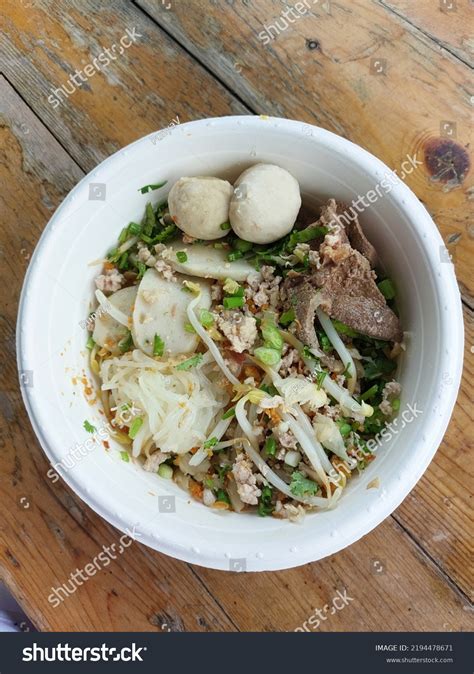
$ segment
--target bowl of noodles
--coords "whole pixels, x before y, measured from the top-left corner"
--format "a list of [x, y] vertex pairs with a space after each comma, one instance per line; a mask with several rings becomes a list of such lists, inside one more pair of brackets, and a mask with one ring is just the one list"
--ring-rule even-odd
[[45, 229], [25, 279], [18, 321], [18, 355], [23, 394], [33, 427], [50, 461], [49, 479], [64, 479], [97, 513], [140, 542], [174, 557], [213, 568], [251, 571], [286, 568], [314, 561], [343, 548], [370, 531], [394, 510], [420, 478], [441, 441], [457, 395], [462, 363], [462, 318], [458, 289], [451, 264], [442, 264], [442, 241], [431, 218], [410, 190], [381, 162], [361, 148], [325, 130], [295, 121], [261, 117], [229, 117], [189, 123], [139, 140], [106, 160], [71, 192]]

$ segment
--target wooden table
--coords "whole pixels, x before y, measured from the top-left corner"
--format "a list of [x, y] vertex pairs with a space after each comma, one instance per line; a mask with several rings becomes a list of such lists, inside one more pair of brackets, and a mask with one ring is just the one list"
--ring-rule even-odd
[[[293, 630], [345, 588], [352, 601], [321, 624], [319, 630], [418, 630], [455, 631], [472, 629], [472, 537], [470, 499], [472, 488], [472, 384], [474, 377], [474, 298], [472, 202], [474, 191], [467, 150], [472, 134], [473, 83], [472, 78], [472, 4], [466, 0], [341, 0], [294, 3], [293, 11], [282, 14], [287, 6], [273, 0], [136, 0], [98, 1], [4, 0], [1, 90], [1, 291], [0, 493], [0, 575], [40, 630], [262, 631]], [[76, 567], [83, 567], [117, 532], [87, 507], [60, 481], [53, 483], [46, 477], [48, 463], [32, 432], [17, 385], [14, 338], [18, 298], [27, 264], [38, 238], [59, 203], [84, 173], [117, 149], [173, 121], [235, 114], [263, 113], [299, 119], [330, 129], [370, 150], [394, 169], [413, 153], [424, 162], [406, 181], [432, 214], [453, 257], [463, 298], [466, 328], [465, 374], [450, 427], [428, 471], [397, 511], [368, 536], [335, 556], [294, 570], [260, 574], [228, 573], [207, 570], [168, 558], [137, 543], [55, 609], [47, 600], [51, 587], [62, 583]], [[83, 68], [135, 26], [140, 38], [80, 86], [55, 108], [47, 98], [78, 68]]]

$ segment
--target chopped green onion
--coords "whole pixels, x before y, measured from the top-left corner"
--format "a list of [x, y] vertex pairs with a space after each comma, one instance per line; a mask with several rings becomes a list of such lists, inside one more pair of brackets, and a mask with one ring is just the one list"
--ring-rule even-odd
[[326, 334], [322, 331], [318, 331], [317, 334], [318, 339], [323, 351], [328, 352], [332, 350], [332, 345], [329, 339]]
[[213, 437], [203, 443], [203, 447], [204, 449], [208, 449], [214, 447], [218, 442], [218, 441], [217, 437]]
[[142, 261], [138, 260], [136, 264], [138, 271], [137, 281], [138, 280], [140, 280], [144, 275], [147, 270], [147, 266]]
[[94, 433], [97, 431], [96, 427], [91, 424], [87, 421], [89, 420], [85, 420], [83, 424], [84, 429], [89, 433]]
[[337, 332], [344, 335], [351, 337], [356, 337], [360, 334], [353, 329], [345, 324], [341, 322], [336, 320], [332, 320], [333, 325]]
[[218, 489], [216, 499], [217, 501], [224, 502], [230, 505], [230, 500], [228, 495], [226, 491], [222, 489]]
[[318, 389], [320, 389], [324, 380], [328, 373], [324, 371], [319, 371], [316, 376], [316, 382]]
[[153, 355], [159, 357], [163, 356], [165, 345], [164, 341], [161, 339], [159, 335], [155, 334], [154, 338], [153, 347]]
[[124, 227], [126, 228], [123, 228], [120, 234], [118, 239], [118, 243], [121, 245], [122, 244], [127, 240], [129, 232], [128, 229], [128, 227]]
[[128, 226], [128, 230], [130, 234], [135, 235], [139, 235], [141, 232], [141, 225], [138, 224], [134, 222], [130, 222]]
[[243, 297], [231, 296], [233, 297], [225, 297], [223, 300], [223, 304], [226, 309], [231, 309], [243, 307], [243, 306], [245, 302]]
[[133, 344], [133, 341], [132, 336], [130, 331], [128, 331], [128, 334], [122, 339], [118, 342], [118, 346], [121, 352], [124, 353], [128, 351], [132, 348]]
[[141, 194], [145, 194], [149, 192], [150, 191], [156, 190], [164, 186], [167, 182], [168, 181], [163, 181], [163, 182], [156, 184], [152, 184], [146, 185], [138, 189], [141, 193]]
[[151, 203], [149, 201], [146, 205], [144, 222], [143, 227], [143, 235], [150, 237], [152, 233], [153, 229], [156, 224], [156, 217]]
[[117, 265], [119, 270], [127, 270], [129, 266], [128, 259], [129, 254], [127, 251], [122, 254], [118, 260]]
[[228, 261], [232, 262], [243, 257], [243, 253], [237, 250], [233, 251], [231, 251], [227, 256]]
[[178, 251], [176, 252], [176, 256], [177, 260], [181, 263], [183, 263], [187, 262], [188, 258], [186, 252], [182, 251]]
[[157, 471], [159, 476], [166, 479], [172, 479], [173, 475], [173, 468], [169, 465], [165, 463], [164, 463], [159, 466], [158, 471]]
[[400, 408], [400, 400], [399, 398], [395, 398], [391, 403], [391, 406], [394, 411], [398, 411]]
[[295, 471], [292, 475], [291, 480], [290, 489], [292, 493], [296, 496], [304, 497], [309, 496], [316, 494], [319, 488], [317, 484], [313, 481], [305, 477], [301, 472]]
[[266, 439], [265, 446], [265, 450], [268, 456], [275, 456], [276, 452], [276, 442], [274, 437], [271, 436]]
[[276, 349], [281, 351], [283, 344], [283, 339], [280, 333], [275, 325], [271, 323], [267, 320], [263, 320], [261, 326], [261, 330], [264, 341], [266, 347]]
[[135, 418], [134, 418], [129, 428], [129, 432], [128, 434], [131, 439], [134, 439], [138, 433], [143, 424], [143, 420], [141, 417], [137, 417]]
[[253, 245], [251, 242], [243, 240], [244, 239], [237, 239], [231, 244], [234, 249], [243, 253], [247, 252], [252, 249]]
[[270, 365], [276, 365], [280, 361], [281, 357], [280, 351], [272, 348], [264, 347], [258, 347], [254, 352], [255, 357], [259, 360], [265, 364]]
[[361, 401], [364, 401], [369, 400], [375, 396], [377, 394], [378, 390], [378, 386], [379, 385], [375, 384], [372, 386], [360, 396]]
[[224, 231], [229, 230], [231, 227], [230, 222], [226, 221], [228, 222], [225, 222], [220, 225], [220, 229]]
[[203, 354], [196, 354], [196, 355], [184, 361], [183, 362], [176, 366], [176, 370], [185, 371], [186, 371], [197, 365], [201, 362], [203, 358]]
[[395, 298], [396, 294], [395, 288], [393, 282], [387, 278], [377, 284], [378, 288], [385, 298], [385, 299], [390, 300]]
[[232, 279], [226, 278], [223, 285], [223, 289], [226, 294], [231, 296], [235, 296], [244, 297], [244, 289], [240, 286], [238, 282]]
[[208, 310], [206, 309], [201, 309], [200, 311], [199, 320], [200, 322], [203, 327], [207, 328], [211, 327], [214, 323], [214, 317], [212, 313]]
[[231, 407], [223, 414], [222, 419], [228, 419], [234, 416], [235, 416], [235, 407]]
[[191, 323], [187, 322], [186, 324], [185, 322], [185, 331], [189, 333], [195, 334], [196, 333], [195, 329]]
[[93, 349], [95, 345], [95, 341], [93, 340], [92, 336], [89, 336], [87, 341], [86, 343], [86, 347], [88, 350], [92, 350]]
[[258, 505], [258, 514], [263, 517], [271, 514], [274, 510], [274, 506], [271, 501], [273, 492], [270, 486], [267, 485], [262, 487], [261, 494]]
[[340, 434], [344, 437], [348, 436], [352, 430], [352, 429], [351, 425], [346, 422], [342, 420], [335, 423], [339, 426], [339, 428]]
[[321, 236], [324, 236], [329, 231], [327, 227], [321, 226], [315, 226], [313, 227], [307, 227], [306, 229], [292, 232], [285, 247], [287, 251], [291, 251], [295, 248], [298, 243], [306, 243]]
[[128, 452], [126, 451], [121, 451], [120, 453], [122, 461], [128, 462], [130, 461], [130, 457]]
[[287, 311], [281, 314], [279, 321], [280, 325], [286, 326], [290, 324], [295, 320], [296, 316], [295, 312], [293, 308], [292, 308]]

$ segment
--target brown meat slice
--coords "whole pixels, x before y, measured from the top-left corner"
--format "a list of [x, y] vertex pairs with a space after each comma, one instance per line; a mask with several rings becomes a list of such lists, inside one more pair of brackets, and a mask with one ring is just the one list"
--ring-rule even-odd
[[387, 305], [384, 297], [376, 285], [374, 272], [371, 270], [369, 261], [358, 251], [352, 250], [351, 254], [336, 264], [324, 265], [312, 275], [311, 283], [320, 289], [318, 304], [329, 316], [344, 323], [360, 333], [376, 339], [391, 341], [402, 341], [402, 331], [398, 317]]
[[319, 344], [314, 326], [316, 311], [320, 301], [319, 294], [311, 283], [311, 277], [300, 277], [294, 278], [288, 277], [284, 282], [282, 287], [283, 297], [287, 308], [293, 308], [295, 312], [296, 332], [298, 339], [308, 346], [315, 348], [319, 348]]
[[327, 203], [322, 207], [319, 221], [316, 224], [323, 226], [345, 230], [338, 233], [342, 243], [350, 243], [350, 245], [368, 259], [372, 268], [376, 267], [379, 262], [376, 250], [366, 237], [360, 224], [355, 210], [342, 202], [338, 202], [334, 199], [329, 199]]
[[318, 306], [333, 319], [339, 320], [360, 333], [376, 339], [401, 342], [403, 335], [398, 317], [387, 305], [384, 297], [377, 287], [374, 274], [367, 259], [357, 251], [352, 250], [350, 254], [336, 264], [330, 262], [309, 276], [287, 277], [282, 286], [282, 295], [286, 308], [292, 307], [295, 312], [297, 337], [305, 344], [319, 349], [319, 344], [314, 326]]

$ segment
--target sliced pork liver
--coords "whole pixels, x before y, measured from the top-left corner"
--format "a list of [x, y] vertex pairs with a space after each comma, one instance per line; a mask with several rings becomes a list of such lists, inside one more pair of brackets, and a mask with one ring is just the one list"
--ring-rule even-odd
[[322, 207], [320, 219], [318, 224], [327, 226], [331, 228], [338, 225], [343, 228], [348, 241], [352, 247], [366, 257], [373, 268], [377, 266], [379, 262], [376, 250], [366, 237], [359, 222], [355, 209], [346, 205], [342, 202], [338, 202], [334, 199], [329, 199], [326, 205]]
[[387, 305], [384, 297], [376, 285], [374, 272], [371, 270], [369, 261], [357, 250], [352, 250], [348, 256], [341, 260], [337, 264], [331, 263], [324, 265], [312, 275], [311, 282], [319, 291], [319, 305], [329, 316], [346, 324], [361, 333], [370, 337], [382, 340], [401, 341], [402, 337], [402, 332], [399, 320], [395, 314]]
[[[367, 259], [363, 255], [343, 243], [344, 254], [334, 256], [336, 260], [328, 262], [310, 275], [286, 279], [282, 287], [284, 301], [288, 307], [293, 307], [295, 311], [298, 338], [305, 344], [316, 348], [319, 346], [314, 326], [316, 309], [319, 305], [331, 318], [341, 321], [360, 333], [376, 339], [391, 341], [401, 341], [403, 335], [398, 317], [387, 305], [384, 297], [377, 287], [374, 274]], [[333, 249], [342, 254], [342, 249], [337, 248]]]

